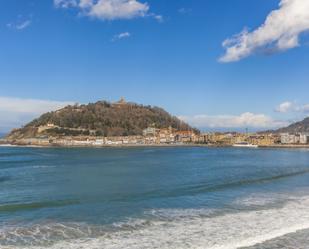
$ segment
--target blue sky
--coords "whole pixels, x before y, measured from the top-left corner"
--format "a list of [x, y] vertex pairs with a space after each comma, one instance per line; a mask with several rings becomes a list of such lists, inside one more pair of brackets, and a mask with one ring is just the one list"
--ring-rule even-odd
[[309, 58], [309, 6], [307, 0], [180, 0], [174, 1], [160, 0], [53, 0], [3, 0], [0, 18], [1, 55], [0, 60], [0, 130], [6, 131], [22, 124], [45, 111], [56, 109], [65, 104], [73, 102], [86, 103], [102, 99], [114, 101], [123, 96], [128, 100], [140, 103], [160, 106], [198, 127], [204, 129], [241, 129], [248, 126], [255, 130], [282, 126], [306, 116], [309, 112], [309, 76], [308, 72]]

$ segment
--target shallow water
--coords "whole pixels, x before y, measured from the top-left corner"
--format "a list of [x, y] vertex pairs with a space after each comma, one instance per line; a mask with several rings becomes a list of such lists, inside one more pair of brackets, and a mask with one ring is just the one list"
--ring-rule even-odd
[[176, 248], [308, 248], [309, 210], [309, 150], [213, 148], [108, 148], [101, 149], [87, 148], [40, 148], [0, 147], [0, 248], [51, 248], [55, 249], [66, 248]]

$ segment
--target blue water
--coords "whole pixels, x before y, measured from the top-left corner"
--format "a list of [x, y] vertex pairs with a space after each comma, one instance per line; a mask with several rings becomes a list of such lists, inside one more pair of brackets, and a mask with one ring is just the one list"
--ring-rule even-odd
[[270, 243], [300, 230], [304, 233], [309, 227], [309, 150], [269, 149], [252, 149], [189, 147], [145, 148], [39, 148], [0, 147], [0, 248], [134, 248], [238, 248]]

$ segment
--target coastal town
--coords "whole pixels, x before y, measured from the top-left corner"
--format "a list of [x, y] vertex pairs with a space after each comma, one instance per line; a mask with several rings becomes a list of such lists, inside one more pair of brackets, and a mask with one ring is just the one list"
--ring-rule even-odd
[[260, 147], [309, 147], [309, 132], [293, 132], [295, 127], [303, 127], [307, 123], [307, 119], [299, 123], [292, 124], [288, 129], [274, 131], [256, 132], [248, 132], [247, 128], [245, 132], [201, 132], [166, 112], [161, 108], [139, 105], [134, 103], [128, 102], [122, 97], [119, 101], [112, 103], [104, 101], [99, 101], [93, 104], [68, 106], [59, 110], [45, 114], [19, 129], [14, 129], [4, 138], [0, 140], [0, 144], [6, 144], [26, 146], [52, 146], [75, 147], [97, 147], [120, 146], [203, 146], [225, 147], [229, 146], [240, 147], [249, 147], [253, 148]]
[[[186, 145], [201, 145], [216, 146], [220, 147], [229, 146], [247, 147], [249, 145], [256, 147], [309, 147], [309, 133], [297, 133], [293, 134], [289, 133], [255, 133], [223, 132], [199, 133], [192, 130], [178, 130], [171, 127], [160, 129], [153, 127], [149, 127], [143, 130], [143, 135], [127, 136], [97, 136], [95, 131], [90, 131], [90, 135], [70, 136], [61, 135], [55, 136], [51, 136], [43, 135], [31, 138], [25, 138], [13, 140], [7, 139], [2, 139], [1, 144], [6, 143], [18, 145], [41, 146], [54, 146], [83, 147], [128, 146], [145, 146]], [[38, 132], [43, 134], [46, 130], [58, 128], [57, 126], [51, 123], [38, 128]]]

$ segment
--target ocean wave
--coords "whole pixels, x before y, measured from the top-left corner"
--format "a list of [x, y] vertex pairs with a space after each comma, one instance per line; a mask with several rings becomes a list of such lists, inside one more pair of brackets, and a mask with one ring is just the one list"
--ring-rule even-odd
[[57, 200], [53, 201], [46, 201], [38, 202], [20, 203], [16, 203], [0, 205], [0, 213], [3, 212], [12, 212], [23, 211], [28, 210], [45, 208], [50, 207], [58, 207], [76, 204], [80, 203], [79, 202], [75, 200]]
[[4, 248], [14, 248], [31, 246], [38, 247], [44, 247], [52, 246], [55, 242], [69, 240], [102, 236], [104, 233], [100, 227], [90, 226], [86, 224], [80, 223], [50, 223], [16, 227], [16, 225], [12, 226], [9, 225], [3, 226], [4, 228], [0, 230], [0, 246], [7, 246]]
[[159, 219], [170, 220], [168, 219], [174, 220], [183, 218], [188, 217], [194, 218], [199, 217], [205, 217], [205, 216], [209, 217], [218, 211], [215, 209], [205, 209], [201, 208], [199, 209], [156, 209], [145, 212], [145, 214], [151, 217], [151, 216]]
[[288, 178], [308, 174], [309, 172], [309, 167], [304, 169], [295, 171], [285, 172], [274, 174], [264, 177], [254, 177], [246, 179], [242, 179], [233, 181], [227, 181], [221, 184], [217, 184], [211, 185], [213, 184], [207, 182], [205, 183], [195, 184], [169, 190], [165, 189], [161, 189], [147, 192], [145, 192], [141, 195], [133, 195], [119, 196], [110, 200], [115, 201], [138, 201], [146, 199], [155, 198], [164, 198], [186, 196], [190, 196], [205, 193], [219, 191], [226, 189], [236, 188], [256, 184], [263, 184]]
[[[16, 244], [4, 243], [8, 232], [3, 231], [0, 236], [0, 244], [5, 245], [4, 249], [14, 249], [18, 248], [37, 249], [43, 249], [47, 248], [54, 249], [95, 249], [99, 248], [110, 249], [128, 248], [131, 249], [157, 248], [164, 249], [180, 249], [184, 248], [205, 249], [233, 249], [250, 246], [300, 230], [309, 228], [309, 195], [287, 203], [283, 206], [279, 208], [275, 208], [251, 211], [243, 211], [212, 216], [205, 210], [206, 214], [202, 210], [188, 210], [182, 209], [166, 210], [165, 215], [168, 219], [133, 219], [123, 223], [114, 224], [113, 229], [108, 229], [102, 225], [100, 232], [95, 235], [94, 232], [97, 228], [88, 233], [82, 224], [76, 224], [78, 231], [82, 231], [81, 235], [70, 239], [70, 226], [61, 224], [58, 228], [46, 231], [40, 227], [32, 230], [31, 236], [36, 237], [39, 242], [32, 241], [32, 245], [20, 246]], [[40, 244], [43, 236], [49, 235], [51, 231], [58, 231], [57, 234], [63, 233], [62, 240], [45, 245]], [[23, 238], [23, 232], [17, 230], [16, 233]], [[48, 241], [52, 241], [53, 236], [50, 236]], [[159, 211], [164, 214], [164, 209]], [[177, 212], [177, 218], [174, 217]]]
[[268, 207], [276, 205], [277, 207], [279, 204], [283, 204], [282, 205], [288, 201], [293, 201], [293, 197], [287, 194], [283, 193], [274, 193], [270, 194], [264, 193], [260, 193], [256, 194], [252, 194], [248, 196], [240, 198], [237, 199], [232, 202], [232, 205], [234, 205], [238, 208], [261, 208]]
[[41, 169], [50, 168], [54, 168], [57, 166], [55, 165], [33, 165], [32, 168], [35, 169]]

